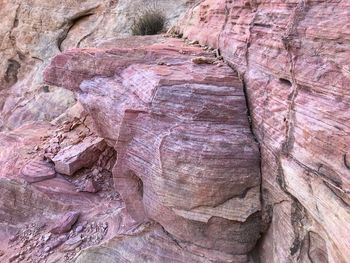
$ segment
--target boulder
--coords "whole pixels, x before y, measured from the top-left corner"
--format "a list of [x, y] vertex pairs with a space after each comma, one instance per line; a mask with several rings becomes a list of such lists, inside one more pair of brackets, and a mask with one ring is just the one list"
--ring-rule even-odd
[[96, 193], [101, 190], [101, 186], [94, 180], [92, 179], [86, 179], [83, 183], [82, 188], [81, 186], [80, 191], [92, 193]]
[[80, 215], [80, 213], [78, 212], [68, 212], [60, 219], [58, 221], [53, 227], [50, 231], [51, 233], [56, 234], [63, 234], [70, 231], [72, 227], [76, 222], [78, 219]]
[[59, 173], [70, 176], [80, 169], [85, 168], [91, 167], [98, 159], [100, 155], [104, 150], [106, 146], [105, 142], [102, 138], [86, 137], [82, 142], [74, 145], [70, 145], [60, 150], [52, 160], [55, 165], [55, 170]]
[[[107, 138], [119, 154], [113, 171], [115, 186], [125, 202], [126, 208], [137, 223], [152, 219], [161, 224], [175, 239], [191, 243], [195, 246], [233, 255], [247, 255], [255, 245], [260, 233], [260, 163], [259, 150], [250, 129], [243, 86], [236, 72], [221, 61], [215, 59], [214, 55], [197, 47], [187, 45], [181, 40], [156, 36], [150, 39], [142, 46], [139, 38], [115, 40], [113, 48], [111, 42], [98, 49], [73, 49], [55, 57], [45, 72], [45, 80], [50, 84], [61, 85], [75, 92], [80, 102], [93, 119], [101, 137]], [[211, 63], [196, 63], [198, 57]]]

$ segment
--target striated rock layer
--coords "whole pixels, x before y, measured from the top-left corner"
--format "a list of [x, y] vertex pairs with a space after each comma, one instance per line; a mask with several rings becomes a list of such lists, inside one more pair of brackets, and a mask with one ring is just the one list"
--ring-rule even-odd
[[[143, 9], [153, 5], [153, 1], [145, 0], [104, 0], [100, 1], [90, 0], [69, 0], [55, 1], [33, 0], [0, 0], [0, 19], [1, 23], [0, 34], [0, 130], [14, 129], [29, 121], [50, 121], [60, 115], [75, 103], [73, 94], [62, 88], [44, 84], [42, 80], [42, 71], [52, 57], [64, 50], [77, 47], [93, 46], [101, 39], [106, 39], [120, 35], [131, 35], [131, 27], [136, 16]], [[156, 7], [162, 11], [166, 18], [166, 27], [173, 25], [180, 14], [184, 13], [191, 0], [166, 0], [157, 2]]]
[[[260, 163], [259, 150], [250, 130], [242, 84], [235, 72], [221, 61], [215, 61], [214, 56], [198, 47], [186, 45], [180, 40], [157, 37], [146, 37], [115, 40], [104, 44], [99, 48], [69, 50], [55, 57], [45, 72], [45, 80], [50, 84], [65, 87], [77, 93], [79, 100], [93, 119], [100, 135], [116, 148], [118, 158], [113, 170], [115, 186], [125, 202], [126, 208], [134, 220], [141, 223], [151, 219], [157, 222], [176, 239], [180, 247], [191, 247], [191, 251], [207, 258], [217, 258], [221, 262], [246, 262], [248, 253], [254, 248], [260, 232]], [[168, 255], [156, 255], [152, 258], [158, 262], [164, 262]], [[128, 251], [130, 244], [136, 242], [131, 240], [123, 243]], [[159, 252], [169, 253], [170, 259], [174, 258], [167, 248]], [[146, 254], [144, 259], [135, 259], [138, 263], [147, 259]], [[179, 262], [186, 262], [186, 260], [179, 256]], [[194, 63], [201, 57], [201, 64]], [[118, 249], [110, 253], [119, 254]], [[85, 262], [84, 255], [79, 262]]]
[[349, 262], [350, 256], [350, 195], [350, 160], [349, 156], [350, 134], [349, 122], [350, 118], [350, 63], [350, 4], [348, 0], [328, 1], [312, 1], [302, 0], [280, 1], [258, 0], [224, 1], [205, 0], [201, 2], [190, 10], [175, 30], [189, 38], [219, 49], [224, 58], [244, 77], [254, 131], [261, 145], [263, 198], [267, 214], [271, 217], [271, 225], [261, 243], [260, 252], [261, 261], [269, 263], [296, 262]]

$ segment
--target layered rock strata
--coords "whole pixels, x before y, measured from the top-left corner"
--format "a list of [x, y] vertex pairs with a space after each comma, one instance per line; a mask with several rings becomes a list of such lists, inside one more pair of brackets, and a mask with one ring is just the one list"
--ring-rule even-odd
[[[260, 165], [259, 150], [250, 130], [242, 84], [235, 72], [219, 60], [215, 61], [213, 55], [197, 47], [185, 45], [181, 40], [158, 37], [116, 39], [115, 41], [103, 44], [104, 48], [77, 49], [69, 50], [55, 57], [45, 72], [45, 80], [50, 84], [65, 87], [75, 92], [79, 100], [93, 119], [100, 135], [116, 148], [118, 155], [117, 162], [113, 170], [115, 187], [125, 201], [126, 209], [135, 220], [141, 223], [151, 219], [157, 222], [180, 243], [188, 244], [210, 255], [217, 253], [221, 255], [237, 255], [233, 260], [247, 261], [246, 255], [251, 251], [259, 237], [260, 227]], [[211, 63], [197, 64], [192, 61], [198, 57], [205, 57]], [[144, 46], [139, 44], [144, 41]]]
[[73, 94], [59, 87], [45, 85], [42, 81], [42, 71], [52, 57], [64, 50], [76, 47], [95, 46], [100, 39], [106, 39], [120, 35], [131, 35], [131, 27], [134, 20], [143, 9], [154, 7], [164, 14], [166, 19], [165, 29], [174, 24], [179, 15], [183, 14], [192, 0], [171, 0], [161, 1], [137, 0], [133, 1], [125, 0], [104, 0], [100, 1], [90, 0], [85, 1], [73, 0], [54, 1], [32, 0], [16, 0], [10, 1], [0, 0], [0, 18], [1, 22], [0, 35], [0, 130], [14, 129], [30, 121], [50, 121], [58, 116], [75, 103]]
[[217, 48], [226, 61], [239, 71], [245, 82], [254, 131], [261, 145], [263, 198], [267, 213], [271, 218], [271, 225], [261, 244], [260, 254], [262, 262], [350, 262], [350, 231], [349, 184], [350, 180], [349, 159], [350, 131], [349, 126], [350, 114], [349, 107], [350, 67], [349, 63], [350, 53], [350, 6], [348, 1], [220, 1], [206, 0], [193, 7], [175, 30], [192, 40], [197, 40], [201, 44]]

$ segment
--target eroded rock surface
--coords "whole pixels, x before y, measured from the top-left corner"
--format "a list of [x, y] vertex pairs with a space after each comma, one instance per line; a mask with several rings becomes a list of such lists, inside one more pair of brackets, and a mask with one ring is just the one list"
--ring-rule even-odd
[[52, 164], [49, 163], [42, 160], [33, 160], [35, 161], [31, 161], [24, 166], [21, 171], [21, 173], [24, 178], [27, 182], [32, 183], [43, 181], [45, 180], [54, 178], [56, 174], [56, 172]]
[[56, 234], [62, 234], [70, 231], [72, 227], [76, 222], [78, 219], [80, 215], [80, 212], [69, 212], [66, 214], [61, 218], [56, 223], [50, 231], [51, 233]]
[[[219, 67], [216, 59], [195, 48], [179, 48], [178, 43], [155, 45], [149, 49], [141, 47], [166, 41], [158, 38], [121, 39], [104, 41], [120, 33], [128, 34], [135, 11], [145, 1], [84, 1], [64, 0], [59, 2], [36, 0], [0, 1], [0, 183], [3, 194], [0, 204], [0, 261], [71, 261], [78, 249], [98, 244], [104, 239], [114, 237], [103, 249], [99, 247], [82, 253], [78, 260], [91, 260], [102, 251], [120, 257], [125, 252], [136, 261], [155, 260], [154, 253], [136, 257], [134, 247], [141, 244], [149, 251], [160, 248], [162, 255], [194, 261], [243, 262], [247, 260], [245, 255], [236, 256], [180, 242], [189, 238], [180, 230], [186, 225], [192, 243], [216, 247], [201, 235], [216, 237], [224, 227], [230, 230], [219, 246], [227, 252], [227, 245], [233, 238], [237, 241], [231, 248], [247, 251], [256, 235], [250, 233], [247, 247], [241, 248], [242, 234], [248, 229], [255, 233], [258, 220], [255, 213], [260, 210], [258, 180], [250, 175], [243, 179], [235, 174], [246, 174], [237, 160], [239, 169], [232, 173], [239, 186], [229, 193], [221, 172], [236, 163], [237, 153], [248, 159], [250, 155], [242, 147], [245, 135], [249, 146], [252, 138], [246, 123], [239, 133], [236, 126], [241, 120], [245, 107], [234, 108], [242, 102], [241, 83], [231, 71]], [[271, 223], [257, 250], [262, 262], [274, 263], [293, 262], [347, 262], [350, 257], [349, 200], [349, 98], [350, 72], [349, 27], [350, 7], [347, 0], [290, 0], [192, 1], [160, 1], [171, 25], [190, 3], [195, 5], [173, 31], [188, 37], [194, 46], [207, 45], [217, 49], [216, 57], [222, 57], [240, 73], [246, 91], [254, 132], [261, 146], [263, 218]], [[129, 211], [120, 213], [118, 195], [111, 186], [111, 170], [115, 160], [115, 151], [108, 147], [91, 168], [83, 168], [70, 177], [47, 178], [47, 169], [38, 169], [40, 181], [28, 186], [22, 179], [21, 170], [34, 159], [49, 161], [61, 150], [81, 143], [87, 137], [97, 136], [86, 128], [85, 115], [73, 120], [71, 114], [78, 108], [73, 93], [60, 85], [80, 92], [79, 99], [94, 118], [100, 135], [112, 146], [120, 151], [122, 156], [114, 170], [116, 185], [126, 201]], [[77, 207], [84, 208], [83, 221], [67, 236], [48, 236], [44, 224]], [[129, 212], [139, 222], [150, 216], [169, 228], [151, 227], [143, 232], [122, 231], [123, 226], [134, 228]], [[60, 86], [43, 84], [42, 72], [50, 59], [62, 51], [66, 52], [56, 60], [54, 82]], [[95, 182], [102, 188], [96, 195], [79, 191], [96, 192], [90, 182]], [[154, 193], [167, 194], [176, 188], [175, 194], [161, 200]], [[90, 46], [101, 48], [66, 51], [71, 48]], [[110, 225], [90, 221], [95, 217], [102, 221], [108, 218]], [[122, 240], [114, 235], [119, 232], [128, 236]], [[220, 183], [224, 192], [215, 195]], [[171, 232], [177, 239], [172, 241], [166, 232]], [[249, 162], [250, 169], [256, 169], [255, 161]], [[224, 76], [230, 84], [222, 85]], [[185, 82], [190, 83], [191, 88], [183, 87]], [[180, 244], [181, 249], [174, 249], [174, 244]], [[197, 235], [197, 229], [207, 230]], [[195, 180], [189, 182], [189, 173]], [[212, 228], [221, 224], [221, 230]], [[217, 145], [218, 139], [226, 143]], [[61, 248], [70, 252], [58, 252]], [[144, 90], [155, 92], [148, 95]], [[173, 129], [172, 123], [180, 124]], [[190, 192], [191, 199], [185, 197]]]
[[[71, 176], [65, 177], [55, 172], [53, 164], [48, 157], [54, 157], [61, 149], [65, 149], [70, 145], [77, 145], [86, 138], [95, 140], [97, 135], [93, 135], [93, 127], [88, 127], [89, 119], [77, 106], [76, 113], [72, 110], [56, 120], [57, 125], [41, 122], [33, 123], [19, 127], [11, 132], [0, 132], [0, 186], [1, 190], [0, 207], [0, 262], [71, 262], [80, 249], [99, 244], [108, 236], [114, 236], [118, 230], [112, 222], [121, 221], [126, 225], [135, 223], [125, 212], [123, 203], [114, 189], [111, 174], [112, 167], [115, 162], [115, 151], [107, 146], [92, 159], [88, 155], [83, 153], [79, 156], [85, 156], [90, 163], [89, 168], [83, 168]], [[80, 187], [92, 179], [100, 191], [96, 193], [80, 192]], [[80, 211], [79, 219], [75, 214], [66, 214], [72, 211]], [[81, 152], [88, 149], [82, 147]]]
[[[204, 249], [197, 248], [197, 255], [191, 252], [191, 248], [186, 244], [182, 244], [171, 238], [158, 224], [152, 225], [146, 224], [148, 225], [140, 225], [126, 231], [123, 235], [114, 238], [105, 243], [103, 246], [92, 248], [81, 252], [76, 261], [78, 263], [92, 263], [97, 261], [101, 261], [105, 263], [124, 262], [140, 263], [145, 261], [152, 262], [179, 262], [209, 263], [210, 262], [227, 262], [242, 263], [247, 262], [247, 257], [244, 255], [237, 256], [217, 254], [211, 252], [204, 257], [205, 251]], [[134, 236], [129, 237], [131, 230]], [[157, 254], [153, 252], [157, 250]]]
[[350, 262], [350, 230], [348, 222], [350, 218], [349, 185], [350, 180], [349, 159], [350, 131], [348, 123], [350, 119], [349, 102], [350, 76], [349, 72], [350, 44], [350, 6], [348, 1], [223, 1], [205, 0], [191, 9], [176, 30], [192, 40], [219, 49], [222, 56], [243, 76], [248, 97], [254, 131], [261, 145], [262, 157], [263, 198], [268, 216], [272, 217], [271, 225], [261, 244], [260, 256], [263, 262]]
[[[45, 72], [45, 80], [51, 84], [65, 87], [76, 92], [80, 101], [93, 119], [100, 135], [113, 145], [118, 153], [117, 162], [113, 169], [116, 190], [120, 193], [131, 216], [139, 223], [152, 219], [159, 223], [179, 242], [186, 242], [192, 245], [192, 253], [204, 254], [208, 258], [216, 254], [225, 257], [235, 255], [243, 262], [247, 261], [247, 254], [251, 251], [259, 237], [260, 227], [260, 189], [259, 150], [250, 130], [242, 84], [235, 72], [208, 52], [196, 47], [187, 45], [181, 40], [158, 37], [147, 38], [144, 46], [140, 46], [140, 38], [114, 40], [113, 47], [111, 42], [101, 45], [109, 48], [83, 49], [73, 49], [55, 57]], [[213, 63], [198, 64], [191, 60], [198, 57], [205, 57]], [[127, 47], [122, 48], [123, 43], [127, 43]]]
[[[73, 93], [59, 87], [45, 85], [42, 81], [42, 71], [52, 57], [64, 50], [77, 47], [96, 46], [95, 42], [121, 35], [130, 35], [132, 23], [139, 12], [154, 5], [153, 1], [143, 0], [132, 1], [126, 0], [105, 0], [96, 2], [95, 0], [80, 1], [76, 0], [51, 1], [35, 0], [16, 0], [12, 1], [0, 0], [0, 9], [1, 24], [0, 33], [0, 130], [10, 130], [18, 127], [30, 121], [50, 121], [60, 115], [75, 103]], [[178, 17], [185, 12], [186, 8], [193, 1], [189, 0], [167, 0], [157, 2], [155, 6], [163, 12], [166, 18], [166, 28], [174, 24]]]
[[59, 173], [67, 175], [73, 175], [77, 171], [83, 168], [90, 168], [98, 159], [101, 154], [106, 148], [106, 144], [102, 138], [86, 137], [83, 141], [75, 145], [71, 145], [64, 148], [59, 151], [52, 160], [55, 165], [55, 170]]

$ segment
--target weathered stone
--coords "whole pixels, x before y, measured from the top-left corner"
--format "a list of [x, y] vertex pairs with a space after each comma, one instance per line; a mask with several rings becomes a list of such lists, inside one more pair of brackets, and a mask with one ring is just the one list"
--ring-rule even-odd
[[209, 61], [215, 58], [198, 47], [189, 46], [179, 40], [154, 37], [154, 43], [141, 46], [138, 38], [128, 38], [128, 47], [122, 49], [118, 40], [113, 40], [119, 48], [70, 50], [56, 57], [45, 71], [45, 78], [49, 83], [66, 87], [77, 92], [79, 100], [93, 118], [101, 136], [114, 141], [118, 157], [113, 171], [116, 189], [121, 195], [129, 212], [136, 221], [141, 222], [150, 218], [158, 222], [177, 239], [187, 241], [197, 246], [230, 254], [241, 255], [247, 254], [254, 246], [260, 231], [260, 192], [259, 153], [257, 145], [251, 133], [246, 112], [246, 104], [242, 84], [235, 72], [222, 62], [215, 64], [194, 64], [191, 59], [198, 57], [204, 57]]
[[0, 222], [6, 224], [19, 225], [24, 223], [29, 220], [33, 220], [38, 214], [47, 213], [60, 212], [64, 211], [64, 207], [61, 203], [54, 200], [49, 199], [46, 195], [37, 190], [33, 185], [27, 185], [25, 186], [17, 182], [2, 178], [0, 181], [0, 186], [2, 190], [0, 201]]
[[81, 233], [84, 229], [85, 228], [81, 225], [80, 225], [76, 227], [75, 232], [77, 233]]
[[82, 168], [87, 168], [92, 166], [98, 159], [100, 154], [105, 150], [106, 144], [102, 138], [86, 137], [81, 143], [74, 145], [69, 146], [60, 150], [57, 154], [52, 160], [55, 164], [55, 170], [59, 173], [67, 175], [73, 175], [77, 171]]
[[[97, 3], [93, 0], [88, 0], [83, 2], [75, 0], [65, 0], [58, 2], [49, 2], [41, 0], [16, 0], [12, 1], [1, 1], [0, 18], [1, 16], [0, 44], [0, 129], [15, 128], [28, 122], [42, 120], [49, 121], [59, 116], [68, 108], [75, 104], [73, 93], [58, 87], [49, 86], [42, 83], [42, 68], [48, 63], [49, 59], [63, 50], [76, 47], [95, 46], [100, 39], [107, 39], [121, 34], [130, 36], [132, 23], [138, 15], [142, 8], [150, 8], [154, 4], [144, 0], [121, 0], [117, 1], [111, 0], [102, 0]], [[172, 26], [183, 13], [192, 0], [174, 0], [170, 1], [158, 1], [155, 7], [165, 14], [166, 20], [166, 27]]]
[[51, 235], [51, 233], [48, 233], [43, 236], [43, 241], [46, 242], [50, 239]]
[[[178, 1], [160, 1], [171, 25], [177, 15], [182, 14], [187, 3], [196, 2], [175, 31], [189, 38], [192, 45], [207, 45], [215, 48], [217, 59], [222, 55], [239, 73], [245, 85], [254, 132], [260, 143], [263, 198], [267, 218], [271, 216], [271, 224], [263, 238], [259, 252], [262, 263], [316, 262], [347, 262], [350, 257], [348, 220], [350, 199], [349, 194], [350, 177], [349, 128], [349, 91], [349, 25], [350, 9], [348, 1], [298, 0], [283, 1], [255, 0], [230, 1], [220, 0]], [[62, 88], [43, 84], [41, 73], [51, 57], [69, 48], [95, 46], [105, 38], [115, 37], [118, 32], [127, 33], [142, 1], [81, 1], [65, 0], [58, 2], [15, 0], [0, 2], [0, 130], [7, 131], [0, 134], [0, 177], [15, 180], [20, 176], [20, 169], [38, 155], [36, 146], [51, 127], [40, 124], [20, 125], [35, 120], [49, 121], [57, 117], [58, 122], [66, 118], [64, 111], [75, 103], [73, 93]], [[118, 50], [106, 61], [106, 54], [100, 53], [101, 59], [82, 59], [79, 63], [89, 62], [88, 68], [101, 69], [102, 73], [90, 75], [86, 72], [73, 72], [69, 79], [78, 83], [75, 89], [86, 88], [81, 94], [91, 94], [80, 98], [95, 118], [101, 133], [112, 147], [117, 142], [126, 159], [133, 155], [135, 165], [157, 156], [156, 150], [163, 149], [159, 156], [169, 156], [159, 161], [166, 176], [172, 160], [187, 161], [189, 147], [194, 145], [192, 139], [185, 143], [179, 138], [165, 137], [159, 126], [146, 127], [144, 134], [159, 128], [159, 133], [140, 138], [140, 126], [148, 123], [141, 117], [154, 114], [148, 110], [164, 101], [173, 106], [173, 98], [142, 107], [135, 121], [131, 121], [129, 111], [126, 117], [113, 115], [104, 116], [94, 108], [92, 97], [97, 96], [101, 104], [116, 108], [121, 107], [110, 102], [115, 98], [106, 98], [118, 80], [113, 80], [114, 71], [108, 72], [107, 68], [122, 67], [119, 60], [128, 57], [136, 64], [133, 68], [126, 62], [130, 76], [143, 76], [131, 79], [132, 85], [153, 86], [146, 81], [161, 71], [145, 69], [143, 59], [162, 67], [174, 67], [174, 56], [167, 57], [173, 46], [163, 57], [154, 53], [134, 54]], [[0, 223], [13, 224], [22, 223], [38, 215], [61, 213], [66, 207], [57, 202], [58, 198], [72, 204], [84, 204], [84, 193], [78, 193], [80, 198], [73, 198], [72, 185], [56, 178], [34, 184], [46, 194], [42, 194], [32, 187], [0, 180], [3, 191], [0, 203]], [[182, 207], [187, 198], [186, 192], [179, 191], [185, 201], [178, 201], [180, 207], [167, 203], [171, 213], [177, 217], [206, 224], [213, 220], [212, 215], [217, 213], [223, 218], [242, 220], [257, 209], [258, 183], [232, 200], [203, 206], [207, 199], [193, 207]], [[131, 195], [128, 206], [133, 215], [140, 213], [140, 218], [146, 217], [142, 209], [148, 210], [149, 204], [144, 204], [151, 184], [139, 174], [152, 173], [140, 169], [130, 179], [116, 183], [124, 196]], [[152, 254], [153, 261], [175, 259], [195, 262], [192, 251], [204, 255], [198, 247], [191, 247], [191, 255], [179, 256], [172, 243], [156, 257]], [[143, 37], [131, 44], [128, 38], [101, 43], [100, 48], [109, 49], [156, 44], [155, 38]], [[126, 250], [135, 261], [146, 261], [142, 256], [131, 256], [140, 251], [129, 248], [139, 245], [137, 237], [125, 247], [116, 241], [110, 250], [120, 255]], [[164, 138], [162, 147], [154, 146], [148, 155], [142, 151], [149, 146], [141, 146], [141, 154], [136, 150], [137, 140], [150, 138], [150, 145], [157, 134]], [[240, 262], [237, 258], [209, 258], [216, 253], [211, 251], [201, 258], [221, 262], [229, 261]], [[179, 50], [179, 64], [184, 63], [183, 70], [193, 70], [183, 60], [192, 50]], [[101, 83], [100, 93], [93, 95], [88, 86], [96, 80], [94, 87]], [[53, 158], [59, 145], [56, 141], [46, 157]], [[177, 179], [172, 184], [186, 184], [187, 177], [168, 177]], [[179, 168], [193, 169], [187, 163], [173, 165]], [[121, 134], [130, 139], [130, 145], [119, 140]], [[152, 252], [162, 246], [146, 243]], [[158, 170], [160, 165], [151, 161], [153, 172]], [[8, 232], [1, 229], [0, 244]], [[4, 262], [17, 251], [0, 258]], [[144, 99], [143, 93], [135, 89], [140, 99]], [[47, 262], [57, 262], [61, 257], [57, 256]], [[175, 108], [173, 115], [184, 117]], [[138, 132], [127, 136], [129, 128]], [[210, 195], [209, 186], [201, 192]], [[234, 203], [239, 209], [226, 209]], [[95, 56], [88, 48], [86, 56]], [[87, 74], [81, 78], [86, 84], [80, 82], [80, 73]], [[137, 160], [137, 156], [148, 156], [143, 160]], [[78, 137], [73, 143], [80, 143], [82, 138]], [[174, 87], [168, 78], [165, 84]], [[129, 162], [123, 167], [134, 168]], [[161, 93], [154, 98], [165, 98]], [[165, 178], [165, 189], [170, 184]], [[186, 134], [175, 129], [178, 135]], [[214, 140], [209, 130], [208, 138]], [[195, 65], [207, 67], [207, 63]], [[111, 223], [111, 230], [117, 227]], [[64, 76], [59, 72], [57, 78]], [[65, 132], [73, 126], [67, 126]], [[128, 187], [121, 186], [124, 182]]]
[[[244, 79], [254, 131], [261, 146], [263, 199], [272, 219], [271, 225], [261, 245], [260, 255], [262, 263], [317, 262], [347, 262], [350, 257], [350, 230], [347, 223], [350, 212], [349, 205], [350, 178], [348, 156], [350, 141], [350, 131], [348, 125], [350, 118], [349, 76], [350, 40], [350, 7], [348, 1], [225, 1], [205, 0], [194, 6], [174, 30], [193, 41], [219, 49], [222, 56], [236, 69]], [[307, 242], [309, 230], [325, 242], [313, 242], [319, 244], [317, 249]], [[307, 251], [320, 251], [311, 255]]]
[[68, 239], [67, 235], [65, 235], [58, 237], [58, 238], [49, 244], [50, 245], [44, 248], [45, 252], [51, 251], [51, 250], [56, 248], [60, 246]]
[[[156, 226], [144, 229], [135, 235], [127, 235], [111, 239], [102, 246], [99, 246], [85, 250], [79, 253], [75, 262], [80, 263], [85, 263], [102, 262], [106, 263], [121, 262], [168, 262], [168, 261], [201, 263], [218, 262], [223, 262], [246, 263], [248, 258], [244, 255], [239, 255], [235, 256], [223, 253], [219, 253], [212, 251], [205, 251], [204, 249], [197, 251], [198, 255], [192, 253], [188, 245], [176, 243], [158, 224]], [[157, 254], [153, 252], [157, 250]], [[140, 247], [142, 252], [140, 254]]]
[[80, 213], [78, 212], [69, 212], [62, 217], [64, 218], [59, 219], [57, 223], [55, 225], [50, 231], [51, 233], [56, 234], [62, 234], [70, 231], [73, 225], [75, 224], [79, 217]]
[[53, 166], [53, 165], [41, 160], [35, 160], [28, 163], [22, 168], [21, 173], [26, 181], [30, 183], [40, 182], [41, 181], [53, 178], [57, 175]]
[[[121, 210], [117, 207], [122, 205], [120, 201], [115, 202], [113, 198], [108, 199], [100, 196], [75, 191], [75, 185], [59, 175], [53, 178], [31, 184], [22, 180], [23, 176], [21, 172], [28, 163], [41, 158], [47, 145], [54, 141], [64, 148], [71, 143], [71, 139], [88, 129], [80, 127], [63, 134], [59, 127], [44, 123], [32, 123], [20, 127], [10, 132], [0, 132], [0, 186], [1, 190], [0, 207], [0, 248], [4, 248], [5, 253], [1, 258], [0, 262], [8, 262], [11, 257], [18, 252], [25, 254], [24, 262], [41, 262], [44, 257], [47, 262], [56, 262], [65, 257], [68, 252], [64, 252], [52, 248], [59, 237], [47, 235], [47, 229], [44, 225], [60, 215], [64, 215], [69, 211], [82, 211], [85, 220], [98, 220], [100, 216], [104, 220], [108, 220], [113, 214], [116, 218]], [[108, 176], [108, 182], [101, 179], [101, 183], [108, 184], [108, 195], [115, 195]], [[84, 126], [87, 122], [84, 115], [81, 120]], [[39, 145], [39, 152], [31, 151]], [[69, 251], [70, 257], [77, 252]], [[75, 119], [75, 113], [69, 119]], [[43, 252], [46, 246], [48, 253]], [[30, 222], [35, 222], [40, 228]], [[106, 172], [111, 173], [104, 166]], [[113, 227], [110, 232], [113, 236]], [[110, 220], [111, 226], [114, 221]], [[95, 245], [102, 240], [98, 240]]]
[[95, 181], [92, 179], [87, 179], [84, 183], [80, 190], [80, 191], [92, 193], [96, 193], [101, 190], [101, 188], [99, 184]]
[[81, 236], [82, 235], [79, 235], [73, 238], [68, 239], [62, 246], [61, 250], [64, 251], [70, 251], [74, 250], [82, 244], [83, 240]]

